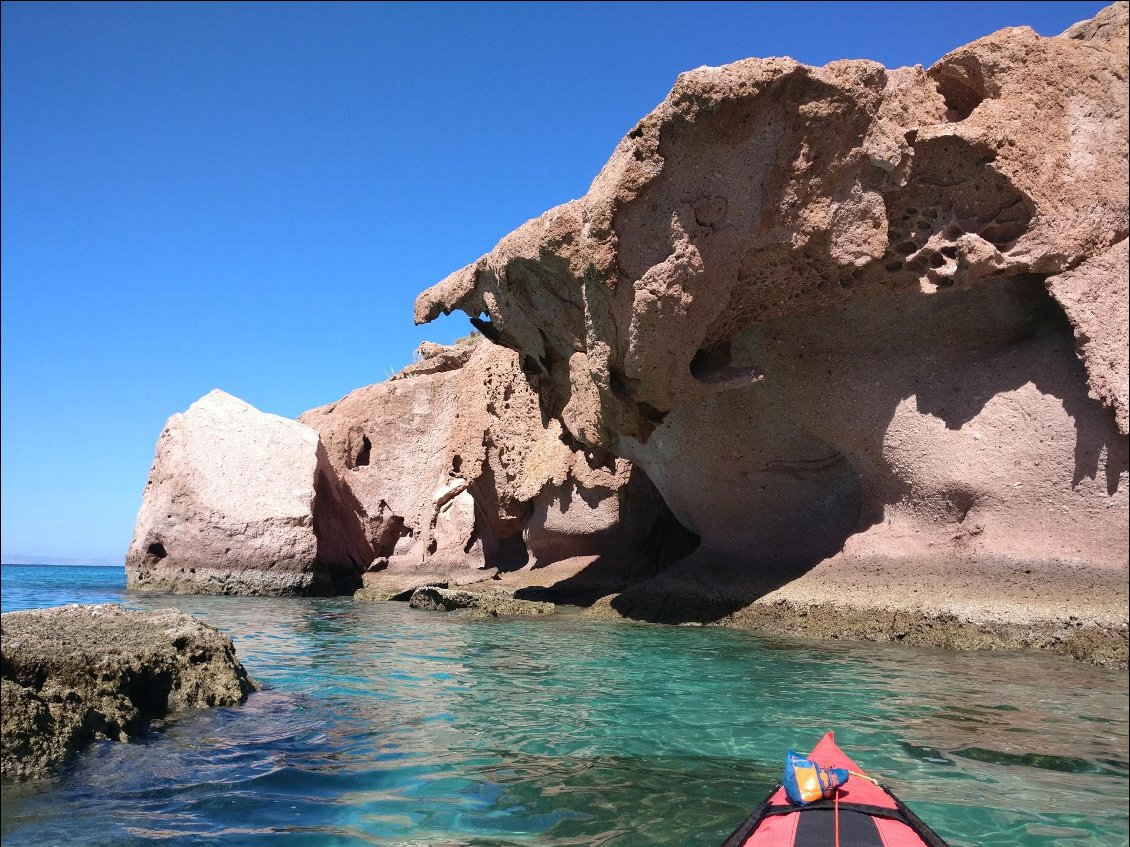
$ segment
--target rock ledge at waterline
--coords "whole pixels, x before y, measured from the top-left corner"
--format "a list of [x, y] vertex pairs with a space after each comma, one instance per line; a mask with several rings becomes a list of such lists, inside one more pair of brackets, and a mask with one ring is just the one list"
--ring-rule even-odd
[[1009, 28], [952, 51], [928, 70], [845, 60], [814, 69], [786, 59], [755, 59], [683, 73], [668, 98], [627, 133], [584, 197], [551, 210], [502, 239], [493, 251], [419, 296], [416, 321], [463, 309], [484, 337], [476, 344], [421, 349], [421, 361], [399, 376], [303, 414], [360, 521], [372, 557], [358, 568], [364, 596], [389, 597], [426, 584], [509, 590], [519, 599], [578, 603], [597, 613], [673, 623], [706, 623], [969, 648], [1035, 647], [1115, 666], [1126, 663], [1128, 550], [1127, 3], [1117, 3], [1055, 38]]
[[123, 741], [145, 730], [153, 719], [162, 719], [192, 707], [237, 705], [256, 687], [236, 657], [231, 639], [209, 625], [173, 609], [142, 612], [126, 610], [115, 604], [71, 606], [5, 613], [0, 618], [2, 633], [2, 773], [5, 780], [23, 780], [44, 777], [76, 751], [99, 737]]

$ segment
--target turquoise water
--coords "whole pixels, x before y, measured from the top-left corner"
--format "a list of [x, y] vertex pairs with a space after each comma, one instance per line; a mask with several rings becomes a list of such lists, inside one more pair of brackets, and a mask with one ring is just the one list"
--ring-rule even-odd
[[828, 728], [866, 770], [882, 778], [952, 845], [1127, 845], [1128, 676], [1038, 655], [961, 654], [893, 647], [772, 640], [741, 632], [586, 621], [573, 614], [539, 621], [481, 621], [347, 599], [273, 599], [142, 595], [124, 591], [123, 569], [3, 566], [3, 610], [78, 602], [119, 601], [136, 608], [178, 607], [230, 633], [248, 670], [267, 686], [239, 708], [198, 711], [134, 744], [100, 743], [48, 784], [3, 787], [1, 832], [4, 845], [396, 845], [402, 847], [473, 845], [718, 845], [777, 780], [786, 748], [807, 749]]

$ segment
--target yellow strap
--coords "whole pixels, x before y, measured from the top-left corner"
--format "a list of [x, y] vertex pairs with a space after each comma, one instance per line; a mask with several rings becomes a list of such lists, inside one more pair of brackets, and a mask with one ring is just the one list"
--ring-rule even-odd
[[851, 775], [860, 777], [869, 781], [878, 786], [879, 782], [875, 779], [862, 773], [852, 770], [848, 770], [848, 773]]

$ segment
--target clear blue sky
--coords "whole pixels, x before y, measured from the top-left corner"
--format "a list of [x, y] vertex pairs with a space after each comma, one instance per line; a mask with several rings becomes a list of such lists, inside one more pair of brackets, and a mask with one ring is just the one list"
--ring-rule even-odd
[[1047, 36], [1095, 13], [1104, 3], [919, 3], [329, 4], [18, 4], [2, 5], [2, 553], [82, 558], [124, 555], [159, 432], [166, 418], [217, 386], [264, 410], [292, 417], [407, 365], [420, 340], [449, 341], [470, 329], [460, 316], [420, 330], [412, 326], [412, 303], [417, 292], [488, 250], [511, 229], [553, 205], [581, 195], [623, 134], [664, 96], [681, 70], [754, 56], [788, 55], [810, 64], [865, 56], [891, 66], [931, 63], [950, 49], [1005, 26], [1028, 24]]

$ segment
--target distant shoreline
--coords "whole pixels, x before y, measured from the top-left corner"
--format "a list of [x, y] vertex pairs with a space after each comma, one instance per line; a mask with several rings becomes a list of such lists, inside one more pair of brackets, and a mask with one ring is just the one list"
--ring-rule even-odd
[[11, 557], [0, 560], [0, 566], [31, 566], [54, 567], [97, 567], [124, 568], [124, 561], [97, 559], [82, 560], [78, 559], [58, 559], [47, 557]]

